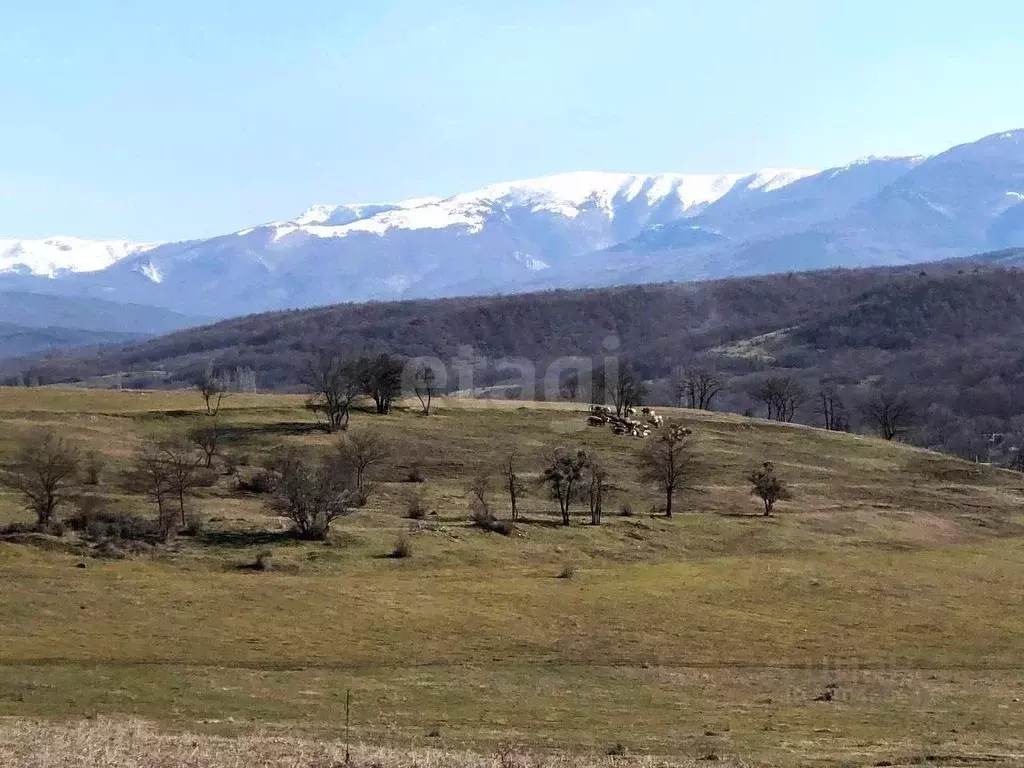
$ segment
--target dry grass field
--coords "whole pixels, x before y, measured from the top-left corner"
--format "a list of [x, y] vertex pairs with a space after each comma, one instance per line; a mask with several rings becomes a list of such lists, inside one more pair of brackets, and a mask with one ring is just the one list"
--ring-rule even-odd
[[[620, 743], [639, 764], [685, 764], [710, 755], [741, 764], [828, 765], [1015, 763], [1024, 749], [1024, 477], [883, 441], [725, 415], [677, 412], [693, 429], [703, 480], [671, 521], [656, 515], [657, 492], [637, 482], [636, 455], [643, 442], [590, 427], [578, 407], [449, 400], [427, 419], [410, 407], [385, 416], [356, 413], [351, 429], [379, 429], [397, 448], [367, 508], [336, 522], [328, 543], [296, 542], [260, 496], [239, 493], [226, 475], [192, 502], [206, 522], [200, 535], [133, 552], [102, 551], [72, 535], [0, 541], [0, 764], [33, 766], [330, 765], [338, 760], [346, 691], [352, 691], [352, 741], [394, 749], [359, 759], [374, 765], [503, 765], [514, 755], [532, 765], [602, 764], [607, 751]], [[106, 457], [110, 465], [101, 489], [120, 510], [153, 515], [145, 500], [120, 490], [116, 475], [147, 435], [179, 431], [206, 418], [195, 393], [0, 389], [0, 459], [10, 456], [20, 436], [39, 426], [55, 426]], [[467, 523], [467, 485], [482, 468], [495, 471], [513, 446], [536, 478], [547, 450], [556, 445], [583, 446], [602, 455], [618, 488], [603, 525], [556, 526], [556, 506], [533, 484], [523, 504], [526, 519], [510, 537], [475, 530]], [[251, 465], [281, 443], [331, 444], [294, 396], [234, 396], [221, 413], [231, 451], [248, 453]], [[795, 496], [764, 519], [743, 478], [764, 460], [773, 460]], [[0, 490], [0, 524], [28, 519], [15, 495]], [[420, 494], [432, 513], [418, 522], [403, 517], [409, 494]], [[412, 542], [411, 559], [386, 558], [400, 535]], [[247, 567], [268, 551], [275, 567], [266, 573]], [[501, 516], [508, 507], [496, 480], [491, 502]], [[89, 760], [58, 762], [59, 744]], [[145, 751], [151, 762], [131, 762], [126, 755]], [[406, 482], [415, 465], [426, 482]]]

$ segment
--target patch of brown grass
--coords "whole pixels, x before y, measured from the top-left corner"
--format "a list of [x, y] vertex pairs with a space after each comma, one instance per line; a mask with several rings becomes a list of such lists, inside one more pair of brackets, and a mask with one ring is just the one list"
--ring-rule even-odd
[[[346, 764], [346, 745], [339, 741], [315, 741], [287, 735], [258, 734], [241, 737], [220, 737], [162, 731], [143, 721], [94, 720], [66, 723], [10, 719], [0, 721], [0, 765], [21, 768], [213, 768], [338, 768], [348, 765], [358, 768], [607, 768], [647, 768], [698, 765], [697, 761], [649, 757], [527, 753], [509, 745], [489, 755], [440, 748], [402, 749], [354, 745]], [[721, 766], [736, 766], [742, 763], [726, 760], [715, 763]]]

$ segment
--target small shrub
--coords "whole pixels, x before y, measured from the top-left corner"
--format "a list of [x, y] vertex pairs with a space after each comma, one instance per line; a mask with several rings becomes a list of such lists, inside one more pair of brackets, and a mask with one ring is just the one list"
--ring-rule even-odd
[[237, 475], [241, 467], [248, 467], [251, 463], [251, 458], [247, 453], [231, 452], [223, 452], [221, 458], [223, 473], [228, 476]]
[[413, 551], [412, 543], [408, 537], [403, 535], [397, 539], [394, 547], [390, 555], [391, 558], [396, 559], [406, 559], [412, 557]]
[[406, 482], [413, 483], [421, 483], [425, 482], [425, 477], [423, 473], [421, 465], [418, 463], [414, 463], [410, 468], [406, 476]]
[[112, 540], [105, 540], [98, 545], [95, 551], [95, 556], [105, 559], [114, 560], [122, 560], [127, 557], [127, 553]]
[[575, 575], [577, 570], [575, 565], [571, 564], [565, 564], [557, 576], [558, 579], [571, 580]]
[[421, 495], [417, 494], [409, 497], [406, 502], [406, 506], [405, 517], [412, 520], [422, 520], [426, 518], [430, 511]]
[[277, 488], [277, 479], [273, 473], [268, 471], [258, 471], [247, 479], [243, 478], [239, 478], [238, 483], [238, 489], [243, 492], [259, 495], [273, 494]]
[[511, 536], [515, 531], [515, 526], [511, 521], [505, 520], [495, 520], [491, 526], [490, 531], [505, 536]]
[[628, 748], [620, 742], [617, 742], [607, 750], [607, 755], [613, 757], [624, 757], [628, 755]]
[[632, 506], [630, 503], [623, 503], [618, 514], [622, 517], [632, 517], [634, 514]]
[[100, 501], [90, 497], [86, 497], [89, 501], [83, 499], [79, 503], [79, 511], [66, 520], [66, 526], [81, 533], [86, 538], [93, 541], [115, 540], [132, 541], [148, 541], [160, 537], [159, 526], [152, 521], [138, 516], [111, 511], [105, 508]]
[[193, 514], [187, 518], [185, 526], [179, 531], [179, 535], [196, 538], [203, 532], [204, 524], [202, 517], [197, 514]]
[[84, 478], [87, 485], [97, 486], [101, 484], [102, 477], [106, 464], [105, 460], [102, 455], [97, 452], [93, 451], [86, 455], [83, 467]]
[[496, 519], [489, 510], [483, 509], [476, 509], [471, 514], [470, 521], [472, 525], [484, 531], [496, 533], [506, 536], [510, 536], [514, 531], [514, 524], [509, 521]]
[[209, 469], [200, 469], [196, 471], [193, 483], [194, 487], [201, 488], [209, 488], [215, 486], [218, 481], [218, 474], [215, 470]]
[[273, 569], [273, 553], [269, 551], [260, 551], [257, 555], [254, 562], [254, 569], [261, 571], [269, 571]]
[[472, 525], [483, 530], [490, 531], [497, 518], [485, 507], [478, 507], [471, 510], [470, 517], [470, 521]]

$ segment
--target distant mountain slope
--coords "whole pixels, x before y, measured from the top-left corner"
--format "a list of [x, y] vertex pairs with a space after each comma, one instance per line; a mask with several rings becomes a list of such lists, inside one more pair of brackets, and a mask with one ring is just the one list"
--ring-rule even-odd
[[0, 321], [0, 359], [22, 357], [63, 349], [95, 345], [118, 344], [134, 341], [144, 338], [144, 334], [136, 334], [124, 332], [114, 332], [92, 331], [75, 328], [57, 327], [28, 327]]
[[929, 157], [871, 157], [824, 171], [769, 169], [754, 173], [700, 175], [579, 172], [491, 185], [455, 196], [366, 205], [316, 205], [297, 217], [202, 240], [147, 246], [94, 244], [55, 238], [43, 242], [41, 256], [24, 244], [7, 245], [0, 263], [0, 289], [92, 297], [154, 305], [185, 313], [220, 317], [349, 301], [487, 294], [715, 278], [794, 270], [917, 263], [1024, 245], [1024, 131], [1009, 131]]
[[134, 304], [126, 304], [85, 297], [51, 295], [16, 291], [0, 291], [0, 322], [31, 328], [45, 328], [54, 326], [88, 331], [136, 334], [157, 334], [201, 324], [204, 318], [192, 317], [164, 309]]
[[[858, 306], [857, 302], [874, 291], [897, 290], [901, 298], [919, 279], [920, 266], [775, 275], [691, 284], [645, 285], [594, 290], [560, 291], [505, 296], [338, 305], [314, 309], [253, 315], [174, 333], [139, 344], [82, 353], [71, 352], [23, 366], [44, 381], [108, 374], [127, 369], [163, 369], [169, 373], [168, 383], [187, 382], [211, 361], [226, 368], [249, 367], [259, 372], [261, 387], [293, 386], [310, 353], [324, 346], [352, 356], [385, 352], [405, 356], [429, 355], [452, 360], [469, 348], [485, 358], [523, 357], [541, 366], [557, 356], [602, 354], [604, 340], [613, 334], [620, 341], [624, 356], [639, 363], [650, 376], [662, 376], [674, 365], [720, 345], [777, 330], [826, 321]], [[955, 274], [972, 266], [960, 261], [926, 266], [928, 274]], [[1006, 272], [1011, 292], [1024, 277], [1024, 273]]]

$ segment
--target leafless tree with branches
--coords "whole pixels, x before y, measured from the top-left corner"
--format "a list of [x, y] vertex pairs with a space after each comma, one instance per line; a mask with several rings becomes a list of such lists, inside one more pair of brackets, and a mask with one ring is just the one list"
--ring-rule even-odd
[[308, 363], [302, 377], [302, 383], [312, 391], [305, 405], [312, 412], [326, 421], [328, 431], [332, 433], [347, 429], [352, 404], [361, 394], [363, 385], [362, 376], [357, 363], [344, 360], [331, 352], [319, 351]]
[[901, 436], [913, 425], [915, 414], [913, 407], [909, 399], [900, 393], [882, 387], [875, 390], [862, 405], [861, 412], [866, 421], [886, 440], [893, 440]]
[[672, 386], [677, 398], [682, 405], [692, 409], [711, 410], [713, 401], [726, 385], [727, 381], [725, 376], [703, 367], [677, 368], [672, 377]]
[[35, 514], [38, 526], [44, 529], [52, 525], [59, 508], [69, 500], [69, 493], [77, 482], [81, 462], [79, 450], [73, 442], [52, 430], [39, 430], [29, 434], [19, 445], [15, 458], [10, 467], [0, 474], [1, 482], [21, 494], [27, 508]]
[[673, 513], [673, 502], [682, 491], [694, 489], [699, 467], [697, 458], [692, 448], [692, 438], [690, 430], [677, 421], [670, 421], [644, 448], [640, 454], [640, 475], [643, 480], [657, 485], [665, 497], [665, 516], [671, 518]]

